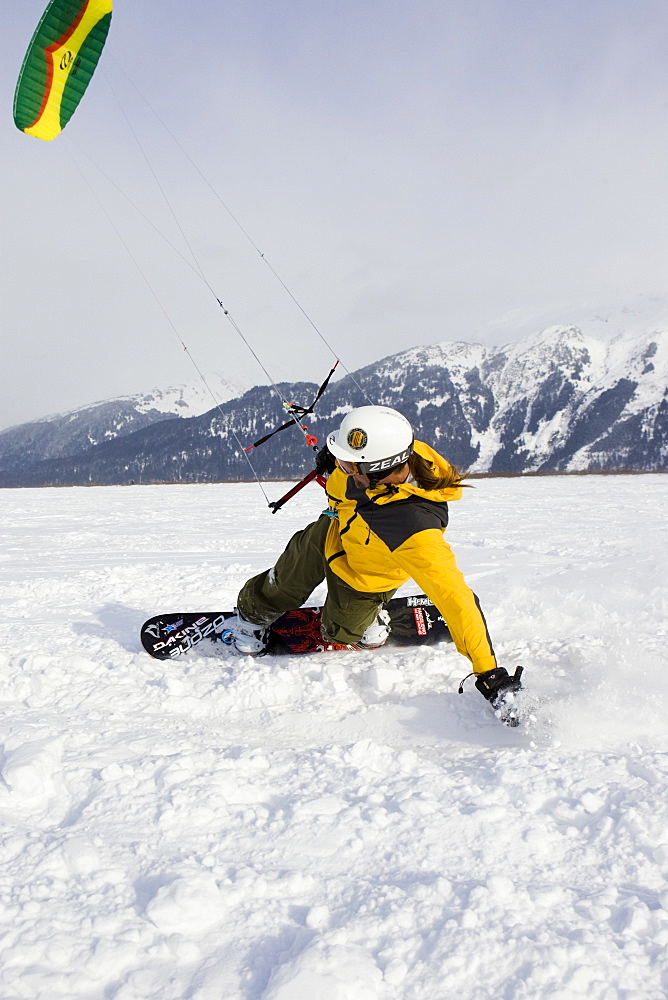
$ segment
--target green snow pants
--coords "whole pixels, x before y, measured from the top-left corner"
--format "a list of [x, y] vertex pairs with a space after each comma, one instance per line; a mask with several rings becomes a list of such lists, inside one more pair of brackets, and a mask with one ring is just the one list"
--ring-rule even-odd
[[268, 626], [285, 612], [302, 606], [316, 587], [325, 579], [328, 591], [322, 614], [322, 634], [328, 641], [343, 644], [353, 644], [358, 642], [365, 630], [374, 620], [383, 604], [390, 600], [396, 590], [383, 593], [364, 593], [355, 590], [334, 574], [326, 562], [324, 551], [330, 520], [329, 515], [322, 515], [318, 520], [310, 524], [293, 536], [274, 566], [247, 581], [238, 595], [237, 608], [245, 619], [256, 624]]

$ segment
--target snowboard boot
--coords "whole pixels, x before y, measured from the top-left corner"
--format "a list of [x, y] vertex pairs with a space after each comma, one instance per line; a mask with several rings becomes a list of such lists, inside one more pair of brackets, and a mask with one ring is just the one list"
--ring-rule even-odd
[[232, 633], [232, 643], [238, 652], [247, 655], [255, 656], [262, 655], [266, 650], [268, 642], [269, 628], [248, 622], [236, 608], [234, 616], [225, 620], [224, 628]]
[[390, 614], [385, 610], [380, 610], [375, 620], [369, 625], [356, 645], [361, 649], [372, 649], [380, 647], [386, 642], [390, 632]]

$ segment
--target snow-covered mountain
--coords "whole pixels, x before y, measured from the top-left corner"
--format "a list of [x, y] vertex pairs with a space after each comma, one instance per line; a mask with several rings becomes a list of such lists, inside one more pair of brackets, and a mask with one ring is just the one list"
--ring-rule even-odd
[[[659, 331], [648, 334], [618, 337], [608, 343], [585, 335], [576, 327], [552, 327], [507, 347], [464, 351], [454, 358], [451, 345], [440, 345], [444, 367], [449, 370], [457, 398], [451, 402], [470, 426], [469, 452], [464, 462], [472, 471], [524, 471], [606, 469], [655, 469], [665, 467], [668, 454], [668, 332]], [[419, 404], [423, 424], [431, 410], [442, 410], [445, 401], [442, 396], [426, 396]], [[436, 439], [444, 433], [442, 419], [431, 420]]]
[[[571, 327], [551, 327], [540, 333], [501, 348], [461, 343], [446, 343], [406, 351], [358, 373], [357, 382], [374, 400], [401, 408], [423, 436], [460, 465], [474, 472], [517, 472], [554, 470], [663, 469], [668, 458], [668, 330], [617, 338], [607, 343]], [[321, 420], [334, 397], [333, 392], [320, 411]], [[338, 414], [333, 406], [328, 417], [333, 419]], [[354, 405], [363, 401], [358, 392]]]
[[23, 467], [45, 459], [55, 459], [83, 452], [103, 442], [122, 437], [171, 417], [193, 417], [209, 410], [216, 401], [225, 401], [241, 394], [243, 387], [214, 372], [207, 379], [208, 388], [201, 380], [164, 389], [156, 389], [144, 394], [130, 395], [97, 402], [63, 414], [52, 415], [0, 431], [0, 468], [4, 470]]
[[[368, 366], [331, 385], [308, 424], [321, 441], [348, 408], [372, 402], [396, 406], [411, 420], [418, 436], [432, 443], [456, 465], [473, 472], [506, 473], [597, 470], [654, 470], [666, 468], [668, 457], [668, 329], [619, 336], [608, 342], [584, 333], [576, 326], [554, 326], [503, 347], [451, 342], [410, 349]], [[59, 418], [60, 452], [47, 451], [49, 424], [41, 444], [41, 460], [37, 460], [40, 441], [19, 462], [21, 432], [38, 424], [15, 429], [8, 449], [8, 431], [0, 436], [1, 486], [55, 484], [241, 480], [253, 476], [243, 448], [285, 420], [285, 411], [272, 386], [258, 386], [190, 420], [156, 418], [156, 407], [133, 412], [149, 426], [129, 428], [117, 419], [106, 431], [98, 420], [96, 436], [71, 435], [66, 445], [67, 417]], [[295, 427], [286, 431], [250, 455], [258, 477], [275, 478], [304, 474], [313, 458]], [[318, 387], [305, 383], [279, 385], [284, 399], [310, 403]], [[86, 411], [77, 411], [84, 426]]]

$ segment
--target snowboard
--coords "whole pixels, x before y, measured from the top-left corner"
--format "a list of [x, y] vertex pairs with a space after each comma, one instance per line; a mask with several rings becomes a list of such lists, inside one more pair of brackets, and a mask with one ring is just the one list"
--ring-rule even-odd
[[[164, 659], [177, 657], [187, 652], [205, 639], [232, 644], [232, 633], [225, 629], [225, 620], [234, 615], [232, 611], [222, 612], [192, 612], [157, 615], [143, 623], [140, 636], [143, 647], [153, 658]], [[385, 607], [390, 616], [390, 634], [384, 646], [407, 646], [424, 645], [450, 640], [448, 627], [435, 605], [424, 595], [393, 598]], [[279, 655], [351, 650], [358, 647], [325, 642], [320, 633], [321, 607], [302, 607], [284, 614], [271, 626], [266, 654]]]

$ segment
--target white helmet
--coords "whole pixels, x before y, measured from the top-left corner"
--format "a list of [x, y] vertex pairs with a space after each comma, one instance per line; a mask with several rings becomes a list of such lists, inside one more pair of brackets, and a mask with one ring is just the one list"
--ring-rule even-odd
[[327, 447], [348, 474], [355, 473], [369, 475], [386, 472], [406, 462], [413, 449], [414, 437], [411, 423], [397, 410], [383, 406], [369, 405], [354, 409], [345, 416], [338, 430], [328, 436]]

